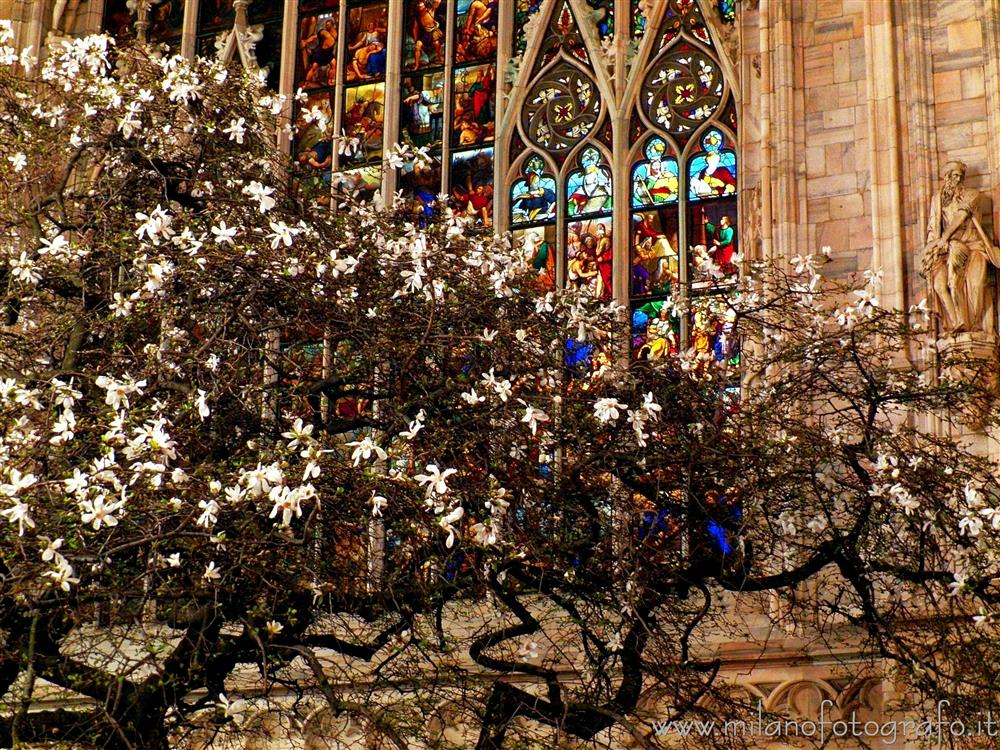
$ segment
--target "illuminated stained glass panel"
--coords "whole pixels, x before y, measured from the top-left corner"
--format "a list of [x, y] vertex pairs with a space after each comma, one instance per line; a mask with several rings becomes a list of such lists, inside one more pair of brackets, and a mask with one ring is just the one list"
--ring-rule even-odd
[[359, 200], [369, 201], [381, 187], [382, 169], [380, 164], [375, 164], [334, 174], [333, 188], [339, 197], [347, 197]]
[[691, 253], [689, 257], [689, 274], [695, 287], [728, 284], [736, 281], [738, 274], [739, 240], [736, 229], [737, 219], [737, 207], [735, 198], [724, 199], [692, 203], [690, 207], [689, 230]]
[[380, 159], [382, 154], [385, 90], [385, 83], [375, 83], [345, 88], [344, 93], [343, 131], [348, 138], [357, 139], [358, 145], [351, 153], [344, 155], [341, 159], [341, 165], [357, 164]]
[[338, 10], [332, 9], [301, 16], [299, 24], [297, 46], [296, 75], [297, 87], [305, 89], [335, 85], [337, 68]]
[[454, 73], [452, 145], [462, 147], [473, 146], [492, 141], [495, 133], [495, 113], [496, 87], [495, 64], [491, 63], [456, 69]]
[[672, 150], [663, 138], [655, 136], [647, 141], [644, 150], [645, 159], [638, 161], [632, 169], [631, 190], [633, 208], [650, 207], [667, 203], [678, 202], [679, 178], [677, 159], [672, 155]]
[[579, 168], [569, 173], [566, 182], [567, 201], [566, 205], [567, 215], [571, 217], [610, 212], [613, 206], [612, 189], [612, 173], [605, 157], [597, 147], [586, 147], [578, 158]]
[[118, 40], [123, 40], [134, 36], [133, 24], [135, 19], [127, 5], [127, 0], [109, 0], [104, 7], [103, 30]]
[[681, 328], [680, 319], [672, 301], [668, 299], [641, 303], [633, 306], [631, 318], [631, 347], [635, 359], [654, 361], [679, 352], [681, 337]]
[[614, 31], [614, 0], [587, 0], [587, 3], [590, 8], [591, 18], [602, 43], [609, 43], [613, 39]]
[[323, 187], [329, 189], [333, 155], [333, 148], [330, 136], [333, 112], [333, 91], [327, 91], [309, 93], [305, 102], [298, 105], [296, 120], [296, 137], [293, 147], [298, 177], [320, 193]]
[[647, 73], [642, 90], [642, 100], [650, 117], [654, 123], [673, 134], [688, 133], [713, 115], [721, 104], [724, 87], [721, 69], [715, 60], [690, 45], [684, 44], [677, 46]]
[[599, 299], [611, 299], [613, 292], [612, 277], [613, 261], [613, 230], [611, 217], [603, 217], [568, 222], [566, 234], [567, 276], [568, 285], [582, 290]]
[[447, 6], [444, 0], [407, 0], [404, 20], [403, 63], [404, 71], [444, 65], [446, 52]]
[[150, 10], [150, 25], [148, 33], [148, 37], [152, 42], [167, 43], [172, 46], [179, 45], [183, 27], [184, 9], [184, 0], [164, 0], [157, 5], [153, 5]]
[[535, 274], [534, 278], [537, 284], [537, 291], [544, 292], [553, 291], [556, 287], [556, 255], [557, 251], [556, 228], [554, 222], [543, 225], [520, 229], [515, 229], [512, 234], [514, 251], [520, 254], [530, 265]]
[[657, 209], [634, 213], [631, 219], [631, 296], [638, 297], [673, 294], [680, 276], [678, 210], [676, 206], [665, 206]]
[[346, 82], [379, 80], [385, 76], [387, 59], [386, 51], [388, 14], [386, 3], [377, 3], [349, 8], [347, 12], [347, 37], [344, 47], [345, 51], [344, 64]]
[[475, 225], [488, 227], [493, 225], [493, 212], [494, 155], [492, 146], [469, 151], [453, 152], [451, 159], [451, 184], [450, 195], [455, 210], [471, 219]]
[[730, 146], [725, 135], [721, 130], [709, 129], [701, 138], [701, 150], [691, 158], [688, 171], [689, 187], [689, 196], [691, 200], [697, 200], [734, 195], [737, 191], [736, 155]]
[[704, 362], [726, 364], [735, 366], [739, 364], [740, 355], [739, 342], [734, 330], [735, 312], [727, 295], [714, 294], [697, 296], [692, 301], [689, 323], [690, 327], [690, 345], [700, 356]]
[[665, 47], [671, 42], [683, 31], [706, 45], [711, 45], [711, 39], [704, 21], [698, 2], [694, 0], [667, 0], [666, 10], [660, 28], [660, 46]]
[[421, 160], [414, 160], [404, 163], [399, 173], [399, 188], [407, 198], [407, 211], [417, 223], [421, 224], [433, 215], [435, 202], [441, 186], [442, 167], [440, 155], [435, 154], [429, 161]]
[[597, 87], [585, 72], [563, 61], [555, 67], [542, 79], [530, 88], [521, 116], [522, 123], [528, 138], [537, 145], [549, 151], [567, 151], [596, 128], [601, 109], [601, 102]]
[[304, 148], [309, 148], [319, 140], [329, 140], [332, 127], [334, 93], [329, 90], [311, 92], [307, 94], [304, 101], [298, 105], [296, 121], [296, 144]]
[[511, 221], [512, 225], [517, 225], [551, 221], [555, 219], [557, 198], [555, 177], [546, 171], [544, 162], [540, 156], [532, 156], [524, 162], [520, 177], [514, 181], [510, 191]]
[[497, 39], [498, 18], [500, 10], [500, 0], [458, 0], [456, 5], [455, 44], [455, 63], [459, 64], [483, 60], [491, 60], [495, 58], [498, 44]]
[[567, 0], [563, 0], [551, 17], [547, 31], [543, 40], [539, 59], [535, 66], [544, 65], [551, 61], [561, 50], [571, 57], [585, 64], [590, 64], [590, 58], [569, 4]]
[[514, 47], [513, 54], [516, 56], [524, 53], [526, 48], [527, 41], [526, 34], [526, 26], [531, 17], [539, 10], [542, 4], [542, 0], [513, 0], [514, 12]]
[[631, 30], [632, 38], [637, 41], [641, 39], [645, 34], [647, 25], [647, 21], [646, 17], [640, 8], [640, 4], [638, 0], [631, 0]]
[[400, 138], [402, 142], [415, 147], [437, 147], [442, 143], [445, 78], [442, 70], [431, 72], [419, 71], [404, 75], [401, 82], [400, 119]]
[[736, 0], [716, 0], [717, 4], [717, 9], [721, 19], [724, 23], [731, 24], [735, 22], [735, 6]]

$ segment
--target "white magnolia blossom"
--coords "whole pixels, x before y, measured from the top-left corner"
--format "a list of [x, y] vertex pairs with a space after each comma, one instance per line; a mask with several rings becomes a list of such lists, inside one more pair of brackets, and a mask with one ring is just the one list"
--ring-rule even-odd
[[281, 518], [280, 523], [282, 527], [289, 527], [293, 518], [302, 518], [302, 502], [316, 497], [316, 490], [310, 483], [293, 489], [286, 486], [272, 488], [268, 496], [273, 503], [269, 518], [273, 519], [280, 514]]
[[464, 516], [464, 508], [460, 506], [456, 506], [439, 520], [438, 524], [447, 534], [445, 545], [450, 549], [454, 544], [458, 531], [454, 525], [460, 521]]
[[27, 159], [23, 153], [18, 152], [7, 157], [8, 160], [11, 164], [15, 172], [21, 172], [27, 165]]
[[209, 528], [217, 523], [217, 515], [220, 510], [220, 506], [213, 497], [207, 500], [203, 500], [198, 503], [198, 507], [203, 511], [196, 522], [198, 526]]
[[140, 395], [147, 382], [144, 379], [136, 382], [127, 376], [121, 382], [108, 376], [102, 375], [95, 379], [95, 384], [106, 391], [105, 403], [117, 411], [122, 408], [126, 409], [130, 408], [130, 395]]
[[257, 498], [270, 492], [273, 487], [282, 485], [284, 481], [284, 474], [280, 467], [274, 463], [264, 466], [259, 462], [255, 469], [248, 471], [242, 470], [239, 483], [246, 488], [248, 495], [253, 498]]
[[240, 145], [244, 143], [246, 132], [246, 120], [242, 117], [231, 120], [229, 124], [222, 132], [228, 135], [230, 139]]
[[449, 490], [446, 480], [451, 476], [457, 473], [457, 470], [453, 468], [447, 468], [442, 471], [436, 464], [427, 464], [425, 468], [425, 473], [415, 475], [414, 479], [421, 485], [426, 485], [426, 497], [429, 499], [435, 496], [444, 496]]
[[224, 717], [233, 719], [235, 723], [241, 724], [249, 708], [249, 705], [246, 700], [240, 698], [230, 702], [227, 697], [221, 692], [218, 696], [218, 704], [223, 709]]
[[603, 424], [614, 423], [620, 418], [620, 412], [627, 409], [628, 405], [619, 401], [614, 398], [601, 398], [596, 401], [593, 408], [594, 414], [598, 421]]
[[346, 447], [353, 447], [354, 449], [351, 455], [354, 466], [358, 466], [362, 458], [366, 461], [371, 460], [373, 456], [378, 460], [382, 461], [386, 460], [388, 456], [387, 452], [374, 442], [371, 436], [366, 436], [362, 440], [345, 443]]
[[296, 418], [290, 430], [282, 433], [282, 436], [289, 440], [288, 446], [290, 450], [294, 450], [302, 446], [310, 445], [313, 441], [312, 436], [313, 428], [312, 424], [305, 424], [301, 418]]
[[498, 534], [496, 526], [491, 520], [485, 523], [476, 523], [471, 526], [470, 530], [476, 543], [485, 546], [490, 546], [496, 544], [498, 539]]
[[195, 400], [195, 406], [201, 420], [205, 419], [210, 415], [211, 411], [207, 403], [207, 393], [202, 389], [197, 389], [197, 396]]
[[117, 526], [119, 520], [113, 515], [123, 509], [124, 504], [123, 500], [107, 502], [107, 495], [99, 495], [92, 500], [84, 500], [80, 503], [81, 513], [81, 522], [86, 525], [91, 525], [96, 532], [103, 526], [112, 527]]
[[218, 225], [212, 226], [210, 230], [215, 239], [215, 244], [219, 245], [228, 244], [233, 245], [233, 240], [239, 231], [239, 227], [229, 227], [225, 221], [221, 220]]
[[9, 259], [9, 264], [11, 268], [11, 276], [16, 280], [29, 285], [36, 285], [41, 281], [42, 277], [40, 270], [35, 260], [26, 251], [22, 251], [18, 257]]
[[18, 524], [18, 535], [23, 536], [26, 528], [35, 528], [35, 523], [30, 514], [31, 510], [27, 504], [19, 500], [14, 500], [12, 505], [0, 511], [0, 516], [6, 517], [10, 524]]
[[532, 435], [536, 435], [539, 424], [550, 421], [549, 417], [545, 412], [530, 405], [523, 401], [518, 400], [525, 406], [525, 413], [520, 421], [529, 425]]
[[485, 401], [485, 396], [478, 394], [474, 388], [473, 388], [468, 391], [461, 394], [461, 398], [466, 404], [474, 406]]

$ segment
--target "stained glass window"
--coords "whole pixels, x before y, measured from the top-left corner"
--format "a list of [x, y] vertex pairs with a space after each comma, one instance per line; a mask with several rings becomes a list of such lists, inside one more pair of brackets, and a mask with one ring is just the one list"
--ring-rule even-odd
[[179, 46], [183, 27], [184, 7], [182, 0], [165, 0], [157, 5], [153, 5], [150, 10], [150, 25], [148, 33], [150, 41], [168, 44], [172, 47]]
[[135, 19], [127, 4], [127, 0], [108, 0], [104, 7], [103, 30], [108, 34], [120, 41], [124, 40], [132, 36], [134, 32], [133, 26]]
[[[727, 295], [739, 272], [737, 155], [734, 142], [736, 119], [734, 101], [700, 4], [695, 0], [665, 0], [656, 34], [658, 43], [644, 69], [628, 135], [632, 146], [630, 219], [632, 235], [630, 240], [633, 355], [643, 359], [656, 359], [676, 346], [692, 347], [705, 358], [731, 364], [738, 361], [738, 346], [731, 332], [732, 322], [727, 316]], [[633, 4], [633, 33], [649, 22]], [[722, 0], [712, 0], [720, 14], [733, 7]]]
[[498, 20], [499, 0], [458, 0], [456, 7], [457, 20], [455, 30], [455, 63], [459, 64], [483, 60], [493, 60], [496, 56], [498, 44]]
[[[604, 299], [632, 300], [634, 350], [649, 358], [692, 343], [705, 316], [692, 313], [700, 295], [725, 294], [739, 272], [737, 106], [711, 29], [735, 20], [735, 0], [631, 0], [627, 5], [605, 0], [249, 0], [243, 17], [234, 0], [161, 0], [145, 10], [148, 39], [178, 49], [188, 27], [187, 49], [265, 66], [269, 84], [293, 99], [291, 146], [296, 183], [327, 203], [339, 206], [342, 195], [368, 199], [381, 189], [401, 192], [409, 216], [421, 223], [439, 209], [442, 198], [475, 225], [513, 231], [513, 246], [535, 268], [539, 289], [576, 286]], [[107, 0], [104, 27], [122, 35], [136, 28], [125, 0]], [[609, 75], [605, 50], [622, 33], [630, 50], [623, 79]], [[403, 143], [420, 155], [391, 170], [385, 162], [391, 142]], [[278, 81], [282, 54], [287, 55], [285, 79]], [[497, 196], [504, 213], [493, 215]]]
[[451, 163], [451, 183], [450, 194], [455, 208], [461, 213], [472, 220], [475, 225], [489, 227], [493, 225], [492, 207], [493, 203], [494, 163], [494, 149], [491, 147], [453, 153]]
[[636, 163], [632, 170], [632, 208], [650, 207], [665, 203], [677, 202], [679, 180], [677, 160], [667, 142], [662, 137], [654, 136], [647, 141], [643, 152], [646, 158]]
[[584, 149], [578, 159], [580, 167], [570, 172], [566, 182], [568, 216], [583, 216], [610, 212], [613, 206], [612, 193], [612, 173], [606, 159], [599, 149], [591, 146]]
[[511, 197], [512, 225], [518, 225], [555, 220], [556, 216], [556, 182], [554, 177], [546, 171], [545, 163], [540, 156], [534, 155], [525, 161], [522, 171], [522, 176], [515, 181], [511, 189]]

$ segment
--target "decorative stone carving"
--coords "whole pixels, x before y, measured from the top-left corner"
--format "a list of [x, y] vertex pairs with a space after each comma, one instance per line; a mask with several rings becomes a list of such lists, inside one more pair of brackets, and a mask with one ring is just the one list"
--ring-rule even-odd
[[996, 337], [995, 301], [993, 292], [988, 283], [989, 266], [1000, 267], [1000, 252], [982, 226], [981, 197], [979, 192], [964, 185], [966, 165], [953, 160], [946, 165], [941, 190], [933, 197], [929, 213], [927, 239], [922, 258], [922, 274], [926, 279], [943, 316], [945, 327], [949, 334], [963, 333], [980, 334], [992, 339]]
[[54, 36], [68, 36], [74, 31], [77, 13], [81, 0], [55, 0], [53, 7], [51, 33]]

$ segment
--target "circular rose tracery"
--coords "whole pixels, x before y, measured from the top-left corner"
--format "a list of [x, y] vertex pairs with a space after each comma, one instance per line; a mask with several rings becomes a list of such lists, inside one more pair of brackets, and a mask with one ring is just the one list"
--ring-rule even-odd
[[659, 61], [647, 75], [643, 85], [642, 96], [649, 118], [672, 134], [682, 134], [690, 131], [709, 118], [720, 106], [723, 93], [723, 77], [718, 65], [710, 58], [691, 48], [674, 51]]
[[546, 77], [534, 84], [530, 90], [523, 109], [522, 122], [528, 139], [540, 147], [552, 152], [564, 151], [575, 145], [596, 127], [600, 111], [600, 99], [596, 85], [580, 70], [563, 62], [551, 71]]

